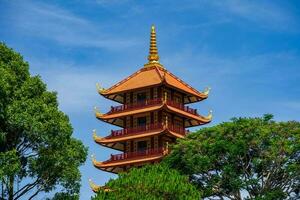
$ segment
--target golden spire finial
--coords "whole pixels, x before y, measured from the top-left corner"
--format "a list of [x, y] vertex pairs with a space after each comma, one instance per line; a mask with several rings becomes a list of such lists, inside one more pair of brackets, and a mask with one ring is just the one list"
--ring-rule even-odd
[[155, 27], [153, 24], [151, 27], [150, 45], [150, 46], [148, 59], [149, 63], [154, 63], [159, 61], [159, 59], [157, 47], [156, 36]]

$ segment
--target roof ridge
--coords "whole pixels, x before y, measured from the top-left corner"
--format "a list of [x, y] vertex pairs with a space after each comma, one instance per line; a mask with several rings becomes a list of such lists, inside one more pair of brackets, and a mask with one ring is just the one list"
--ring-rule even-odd
[[115, 88], [123, 83], [128, 80], [132, 78], [137, 75], [143, 71], [145, 70], [142, 70], [146, 68], [142, 68], [132, 74], [128, 76], [122, 80], [115, 84], [109, 88], [104, 91], [107, 92]]
[[162, 82], [165, 78], [165, 73], [163, 77], [159, 71], [160, 70], [158, 66], [154, 66], [156, 71], [158, 74]]
[[[159, 68], [156, 66], [152, 66], [154, 67], [150, 67], [144, 68], [145, 67], [140, 68], [140, 69], [129, 76], [128, 76], [122, 80], [118, 82], [109, 88], [105, 90], [105, 93], [110, 91], [122, 84], [128, 80], [131, 79], [141, 73], [141, 72], [148, 71], [154, 68]], [[163, 80], [159, 72], [158, 73], [158, 74], [161, 80]]]
[[167, 73], [174, 78], [180, 82], [184, 85], [188, 87], [190, 89], [197, 93], [202, 94], [200, 95], [204, 94], [202, 93], [188, 84], [184, 81], [172, 73], [166, 69], [164, 69], [166, 72]]

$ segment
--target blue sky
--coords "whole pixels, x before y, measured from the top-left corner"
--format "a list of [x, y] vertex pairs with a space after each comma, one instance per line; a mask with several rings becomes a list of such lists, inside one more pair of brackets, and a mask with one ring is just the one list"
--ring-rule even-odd
[[84, 144], [89, 147], [89, 156], [85, 165], [81, 167], [82, 177], [81, 198], [86, 199], [93, 194], [88, 186], [88, 178], [92, 178], [95, 183], [102, 185], [115, 175], [99, 171], [92, 166], [90, 155], [95, 153], [97, 160], [106, 160], [113, 151], [102, 147], [94, 143], [92, 137], [92, 129], [96, 129], [99, 135], [107, 135], [111, 129], [119, 129], [95, 119], [92, 107], [96, 106], [105, 113], [113, 103], [97, 94], [95, 84], [98, 82], [108, 87], [131, 74], [143, 66], [147, 58], [151, 23], [156, 25], [159, 51], [161, 62], [166, 68], [196, 88], [202, 91], [207, 85], [212, 88], [210, 97], [205, 101], [191, 105], [205, 116], [211, 108], [214, 112], [214, 120], [209, 126], [225, 121], [236, 116], [262, 116], [265, 112], [274, 114], [276, 120], [300, 120], [300, 1], [249, 1], [227, 0], [223, 1], [211, 0], [166, 1], [156, 0], [147, 1], [115, 0], [62, 1], [16, 1], [0, 0], [0, 40], [21, 53], [30, 64], [31, 74], [39, 74], [47, 84], [49, 89], [57, 91], [61, 110], [68, 114], [74, 128], [74, 137], [81, 139]]

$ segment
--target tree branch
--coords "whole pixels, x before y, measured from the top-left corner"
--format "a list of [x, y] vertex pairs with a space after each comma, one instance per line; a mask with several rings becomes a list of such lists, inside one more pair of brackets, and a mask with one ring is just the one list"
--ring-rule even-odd
[[38, 193], [42, 191], [42, 188], [40, 188], [31, 196], [30, 197], [28, 200], [32, 200], [37, 194], [38, 196]]
[[15, 200], [19, 198], [26, 193], [32, 189], [39, 183], [40, 179], [38, 177], [35, 182], [27, 184], [21, 188], [21, 189], [16, 192], [15, 192], [13, 196], [17, 196], [15, 198]]

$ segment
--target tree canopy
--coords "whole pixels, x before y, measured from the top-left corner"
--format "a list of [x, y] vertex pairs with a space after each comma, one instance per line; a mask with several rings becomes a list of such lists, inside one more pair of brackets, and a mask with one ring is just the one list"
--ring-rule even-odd
[[283, 122], [276, 122], [272, 120], [272, 115], [266, 115], [261, 118], [233, 118], [232, 121], [223, 123], [214, 127], [204, 128], [194, 133], [190, 134], [185, 138], [180, 140], [174, 145], [171, 154], [164, 160], [169, 166], [178, 170], [183, 174], [188, 175], [191, 181], [197, 184], [199, 190], [203, 192], [203, 196], [212, 199], [291, 199], [299, 199], [300, 179], [300, 123], [295, 121]]
[[180, 175], [176, 170], [169, 169], [166, 165], [157, 164], [155, 165], [148, 165], [144, 167], [140, 168], [135, 168], [131, 169], [128, 173], [121, 173], [118, 178], [114, 180], [110, 180], [106, 185], [111, 191], [105, 191], [100, 189], [98, 194], [92, 200], [102, 200], [106, 199], [119, 200], [119, 199], [126, 200], [141, 200], [139, 199], [148, 200], [174, 200], [178, 199], [193, 200], [200, 199], [200, 193], [195, 186], [189, 183], [187, 176]]
[[73, 130], [67, 115], [59, 110], [58, 105], [57, 96], [55, 92], [49, 92], [39, 76], [31, 76], [29, 72], [29, 66], [27, 62], [24, 62], [22, 56], [6, 46], [6, 45], [0, 42], [0, 150], [0, 170], [1, 192], [0, 194], [3, 199], [20, 199], [26, 195], [26, 198], [30, 199], [42, 192], [48, 192], [60, 187], [64, 193], [79, 193], [80, 181], [81, 176], [78, 167], [86, 161], [87, 150], [80, 141], [72, 137]]

